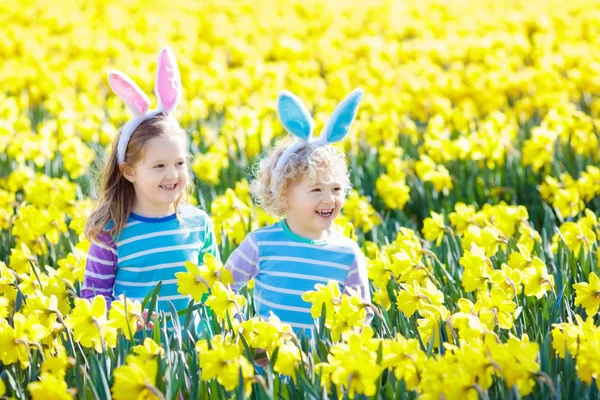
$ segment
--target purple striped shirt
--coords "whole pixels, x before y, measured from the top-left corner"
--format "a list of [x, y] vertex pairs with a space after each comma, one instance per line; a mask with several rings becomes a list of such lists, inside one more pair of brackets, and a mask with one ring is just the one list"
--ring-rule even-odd
[[118, 264], [118, 258], [116, 246], [110, 235], [106, 232], [102, 232], [99, 236], [97, 241], [92, 241], [88, 253], [85, 271], [83, 286], [81, 290], [81, 297], [90, 299], [97, 295], [101, 295], [105, 297], [108, 308], [113, 300], [113, 291], [116, 268]]

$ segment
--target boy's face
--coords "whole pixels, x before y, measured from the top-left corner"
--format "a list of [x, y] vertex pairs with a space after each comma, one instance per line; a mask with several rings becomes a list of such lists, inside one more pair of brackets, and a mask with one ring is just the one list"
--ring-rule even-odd
[[324, 238], [327, 230], [331, 228], [333, 221], [339, 213], [344, 203], [345, 198], [345, 194], [341, 179], [337, 177], [329, 175], [316, 182], [311, 182], [304, 178], [293, 183], [286, 188], [282, 199], [283, 205], [290, 228], [295, 233], [306, 238], [315, 240]]
[[134, 186], [136, 197], [134, 208], [136, 212], [149, 217], [166, 215], [175, 211], [173, 207], [176, 200], [182, 195], [188, 180], [185, 145], [183, 138], [177, 135], [169, 135], [152, 138], [145, 144], [144, 149], [143, 159], [137, 162], [133, 166], [125, 168], [124, 175]]

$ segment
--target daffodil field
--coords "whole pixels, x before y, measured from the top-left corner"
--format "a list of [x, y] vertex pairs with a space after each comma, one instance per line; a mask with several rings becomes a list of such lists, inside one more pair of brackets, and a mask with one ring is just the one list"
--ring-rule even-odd
[[[0, 399], [218, 399], [222, 398], [291, 399], [475, 399], [480, 398], [591, 399], [600, 397], [600, 273], [598, 268], [600, 225], [600, 0], [342, 0], [63, 1], [0, 1]], [[337, 103], [358, 86], [366, 92], [348, 139], [341, 144], [349, 162], [353, 187], [335, 227], [358, 242], [367, 258], [373, 304], [364, 304], [354, 292], [341, 294], [337, 284], [319, 285], [303, 296], [315, 316], [316, 343], [294, 336], [291, 328], [274, 318], [260, 321], [253, 313], [252, 286], [234, 294], [221, 262], [212, 258], [177, 275], [180, 293], [194, 297], [187, 310], [159, 314], [135, 335], [143, 310], [153, 309], [160, 294], [160, 285], [142, 302], [118, 298], [107, 311], [103, 296], [90, 301], [79, 298], [89, 244], [83, 235], [84, 223], [98, 196], [97, 182], [109, 145], [130, 114], [106, 82], [109, 69], [126, 71], [147, 94], [153, 90], [157, 50], [168, 44], [178, 60], [185, 95], [175, 115], [189, 134], [196, 204], [213, 218], [223, 263], [249, 231], [275, 221], [253, 204], [249, 190], [253, 164], [285, 133], [276, 113], [276, 94], [284, 88], [297, 94], [314, 114], [317, 133]], [[186, 326], [167, 332], [168, 319], [178, 326], [178, 315], [185, 315]], [[258, 349], [266, 349], [266, 367], [255, 368]], [[201, 333], [190, 327], [196, 317], [205, 321]], [[361, 328], [367, 311], [375, 315], [369, 327]]]

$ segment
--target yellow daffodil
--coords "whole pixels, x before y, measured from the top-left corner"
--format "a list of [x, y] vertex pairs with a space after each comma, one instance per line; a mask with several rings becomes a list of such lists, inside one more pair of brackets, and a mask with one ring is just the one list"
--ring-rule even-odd
[[575, 306], [581, 306], [585, 308], [586, 313], [590, 318], [597, 314], [600, 307], [600, 279], [596, 273], [592, 272], [589, 275], [588, 282], [583, 282], [574, 284], [573, 287], [576, 293], [575, 302]]
[[73, 331], [73, 336], [75, 340], [85, 347], [93, 347], [98, 352], [103, 352], [103, 343], [113, 348], [116, 334], [116, 329], [107, 324], [106, 311], [106, 302], [103, 296], [95, 296], [92, 301], [78, 298], [74, 301], [75, 307], [65, 321], [66, 326]]
[[63, 377], [53, 375], [53, 374], [43, 372], [40, 377], [40, 381], [29, 383], [27, 387], [31, 395], [31, 398], [35, 400], [41, 400], [50, 398], [60, 400], [71, 400], [73, 397], [71, 393], [68, 389], [67, 383], [65, 382]]
[[206, 301], [206, 305], [212, 309], [219, 322], [223, 322], [227, 317], [232, 318], [238, 313], [240, 312], [246, 301], [242, 295], [235, 294], [232, 290], [227, 288], [220, 281], [216, 281], [212, 287], [212, 293]]
[[423, 221], [424, 225], [423, 229], [423, 233], [426, 239], [430, 241], [435, 241], [435, 245], [438, 246], [441, 244], [446, 228], [444, 221], [443, 215], [438, 213], [432, 212], [431, 217], [427, 218]]
[[138, 362], [135, 357], [127, 356], [127, 364], [116, 367], [113, 373], [114, 381], [111, 390], [113, 399], [129, 399], [133, 398], [152, 399], [159, 399], [164, 397], [156, 387], [158, 364], [158, 360], [144, 360], [144, 362]]
[[137, 323], [143, 321], [141, 303], [138, 301], [132, 301], [126, 298], [121, 294], [118, 299], [112, 302], [111, 305], [108, 316], [108, 324], [114, 328], [122, 331], [125, 336], [131, 339], [137, 330]]
[[26, 318], [23, 314], [15, 313], [13, 316], [13, 321], [14, 327], [10, 326], [6, 320], [0, 319], [0, 360], [6, 365], [19, 361], [21, 368], [26, 368], [30, 362], [30, 348], [39, 343], [48, 333], [44, 327], [38, 323], [36, 317], [32, 315]]
[[205, 342], [199, 342], [196, 347], [199, 354], [200, 362], [200, 366], [202, 369], [201, 379], [207, 381], [216, 378], [219, 383], [227, 390], [231, 391], [238, 387], [240, 372], [244, 381], [246, 393], [250, 395], [251, 389], [251, 379], [253, 375], [253, 368], [249, 361], [241, 354], [240, 345], [233, 343], [229, 339], [217, 334], [210, 340], [211, 348], [209, 349]]

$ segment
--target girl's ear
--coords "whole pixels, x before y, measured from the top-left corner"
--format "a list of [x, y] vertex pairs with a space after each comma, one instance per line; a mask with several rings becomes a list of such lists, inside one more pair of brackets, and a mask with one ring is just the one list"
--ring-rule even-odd
[[129, 182], [134, 183], [135, 183], [136, 179], [135, 170], [125, 162], [122, 162], [119, 166], [119, 168], [122, 174]]

